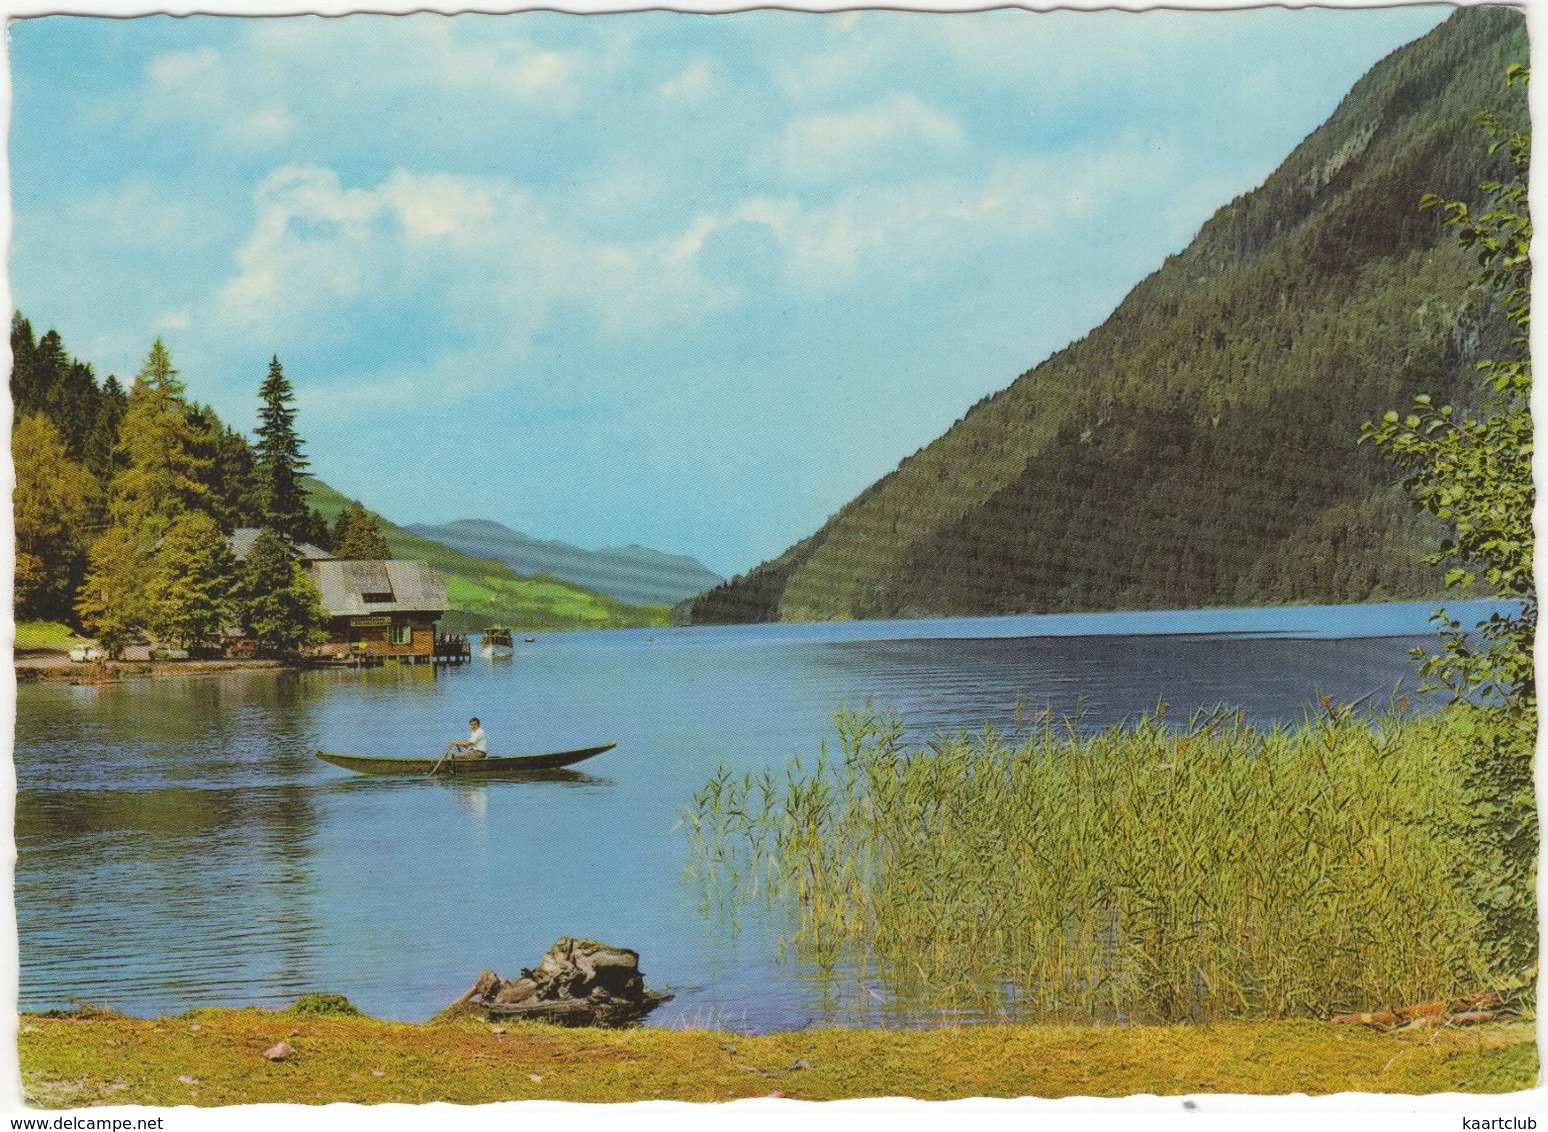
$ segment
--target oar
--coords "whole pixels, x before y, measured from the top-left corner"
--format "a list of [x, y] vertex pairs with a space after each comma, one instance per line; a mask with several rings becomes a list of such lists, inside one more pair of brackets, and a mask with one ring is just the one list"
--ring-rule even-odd
[[457, 743], [454, 742], [448, 746], [427, 777], [432, 777], [438, 772], [448, 756], [450, 756]]

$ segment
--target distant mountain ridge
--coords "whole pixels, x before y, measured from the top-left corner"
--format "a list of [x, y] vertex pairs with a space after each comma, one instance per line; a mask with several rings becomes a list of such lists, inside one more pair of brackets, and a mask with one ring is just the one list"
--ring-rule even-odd
[[673, 620], [690, 623], [918, 617], [1083, 610], [1366, 601], [1440, 594], [1441, 574], [1422, 560], [1442, 539], [1439, 526], [1415, 514], [1395, 487], [1395, 470], [1358, 441], [1361, 425], [1425, 392], [1458, 403], [1472, 394], [1476, 363], [1507, 348], [1511, 330], [1471, 256], [1419, 201], [1424, 193], [1478, 203], [1480, 183], [1509, 175], [1504, 155], [1492, 155], [1474, 115], [1486, 108], [1524, 124], [1525, 96], [1505, 84], [1508, 66], [1528, 60], [1525, 20], [1514, 8], [1461, 8], [1435, 31], [1380, 61], [1263, 185], [1220, 208], [1190, 245], [1134, 288], [1105, 323], [976, 405], [957, 424], [847, 504], [812, 535], [749, 573], [677, 607]]
[[591, 551], [558, 540], [537, 540], [492, 520], [463, 519], [439, 525], [409, 524], [406, 529], [471, 556], [501, 561], [522, 576], [548, 575], [609, 596], [632, 605], [673, 605], [718, 585], [726, 580], [691, 557], [670, 554], [637, 545]]
[[[446, 579], [450, 611], [439, 623], [445, 631], [464, 631], [498, 623], [523, 631], [656, 627], [666, 624], [669, 604], [633, 605], [577, 585], [548, 578], [523, 577], [498, 560], [464, 554], [440, 542], [394, 524], [371, 511], [394, 558], [429, 561]], [[350, 499], [316, 478], [308, 477], [306, 484], [310, 502], [331, 524], [349, 504]]]

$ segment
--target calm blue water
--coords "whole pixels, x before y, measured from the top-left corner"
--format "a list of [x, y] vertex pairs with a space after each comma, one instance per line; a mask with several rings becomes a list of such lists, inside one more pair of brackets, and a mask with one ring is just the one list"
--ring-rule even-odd
[[[739, 771], [775, 767], [830, 738], [833, 710], [867, 701], [900, 711], [919, 735], [1010, 724], [1018, 705], [1075, 714], [1090, 728], [1137, 715], [1166, 700], [1174, 720], [1223, 701], [1262, 721], [1300, 718], [1323, 692], [1343, 701], [1414, 686], [1407, 653], [1428, 640], [1428, 604], [545, 634], [510, 658], [446, 670], [237, 674], [128, 682], [100, 688], [31, 684], [17, 693], [17, 906], [21, 951], [20, 1007], [31, 1011], [84, 1001], [146, 1016], [208, 1005], [282, 1005], [311, 990], [339, 992], [376, 1017], [420, 1021], [460, 995], [486, 967], [511, 977], [564, 934], [595, 938], [639, 950], [649, 984], [677, 992], [650, 1024], [772, 1030], [821, 1021], [871, 1021], [870, 1004], [777, 957], [778, 927], [752, 916], [730, 925], [701, 915], [698, 889], [681, 879], [688, 849], [677, 816], [720, 763]], [[497, 753], [515, 754], [618, 741], [619, 748], [553, 780], [474, 784], [358, 776], [316, 761], [313, 751], [437, 755], [478, 714]]]

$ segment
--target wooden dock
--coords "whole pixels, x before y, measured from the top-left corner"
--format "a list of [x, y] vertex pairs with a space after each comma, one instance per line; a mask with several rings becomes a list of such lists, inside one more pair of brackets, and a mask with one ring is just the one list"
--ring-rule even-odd
[[397, 652], [376, 642], [370, 645], [360, 642], [350, 645], [329, 644], [313, 651], [310, 658], [312, 664], [324, 667], [366, 668], [379, 666], [389, 662], [407, 664], [459, 665], [471, 662], [470, 642], [464, 634], [434, 634], [429, 651], [407, 651]]
[[462, 634], [436, 634], [433, 653], [433, 663], [438, 665], [447, 664], [461, 664], [471, 662], [471, 648], [467, 636]]

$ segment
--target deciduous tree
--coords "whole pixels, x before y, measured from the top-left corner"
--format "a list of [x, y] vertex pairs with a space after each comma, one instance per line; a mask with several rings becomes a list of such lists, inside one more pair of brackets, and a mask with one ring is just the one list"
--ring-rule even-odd
[[148, 588], [152, 564], [151, 553], [126, 527], [109, 527], [90, 547], [87, 573], [76, 600], [76, 613], [85, 632], [95, 637], [111, 655], [118, 656], [125, 646], [134, 642], [149, 621]]
[[189, 417], [184, 386], [172, 367], [169, 353], [158, 337], [135, 382], [122, 419], [117, 450], [124, 465], [111, 483], [109, 513], [113, 524], [135, 533], [148, 547], [161, 539], [179, 513], [206, 503], [209, 460], [198, 453], [198, 434]]
[[[1367, 425], [1363, 435], [1408, 473], [1403, 484], [1417, 507], [1445, 522], [1453, 533], [1433, 559], [1447, 566], [1446, 584], [1511, 599], [1513, 607], [1472, 628], [1441, 612], [1442, 649], [1422, 658], [1422, 671], [1435, 684], [1450, 690], [1473, 724], [1466, 834], [1478, 853], [1468, 865], [1470, 885], [1485, 915], [1495, 955], [1516, 972], [1534, 968], [1537, 951], [1535, 876], [1539, 828], [1532, 769], [1537, 721], [1532, 652], [1538, 613], [1533, 579], [1531, 371], [1529, 348], [1531, 223], [1527, 193], [1531, 137], [1485, 112], [1478, 119], [1493, 140], [1493, 151], [1508, 151], [1516, 174], [1507, 181], [1484, 183], [1489, 205], [1477, 213], [1465, 203], [1426, 197], [1425, 206], [1442, 210], [1464, 246], [1476, 252], [1482, 280], [1501, 294], [1519, 331], [1512, 356], [1479, 363], [1483, 384], [1476, 410], [1463, 411], [1421, 395], [1407, 414], [1388, 412], [1381, 423]], [[1526, 68], [1514, 67], [1511, 81], [1526, 82]]]
[[12, 438], [16, 486], [13, 498], [16, 551], [15, 607], [18, 617], [70, 618], [73, 598], [84, 572], [87, 537], [85, 526], [98, 488], [91, 474], [68, 458], [63, 438], [55, 425], [39, 413], [20, 418]]

